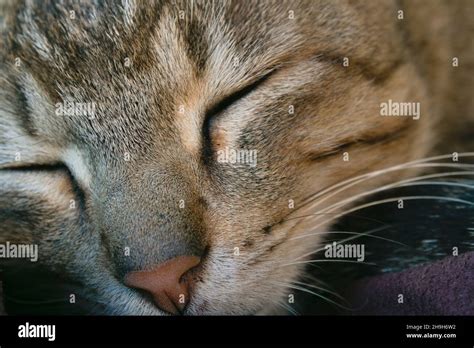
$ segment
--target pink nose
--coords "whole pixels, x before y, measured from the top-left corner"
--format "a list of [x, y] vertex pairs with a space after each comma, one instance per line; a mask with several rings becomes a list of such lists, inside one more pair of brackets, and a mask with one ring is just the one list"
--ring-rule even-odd
[[183, 277], [188, 271], [200, 263], [201, 258], [196, 256], [178, 256], [156, 266], [149, 270], [131, 272], [126, 275], [124, 281], [127, 286], [135, 288], [143, 289], [151, 294], [157, 306], [161, 309], [172, 314], [180, 314], [189, 301], [191, 282], [187, 277]]

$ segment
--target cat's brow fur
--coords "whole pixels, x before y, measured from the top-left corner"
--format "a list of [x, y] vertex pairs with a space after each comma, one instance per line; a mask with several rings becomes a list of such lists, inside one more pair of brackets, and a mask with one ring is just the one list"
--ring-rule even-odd
[[[472, 58], [472, 44], [455, 33], [466, 31], [460, 18], [473, 10], [468, 1], [449, 6], [448, 2], [338, 1], [124, 1], [24, 1], [2, 3], [0, 126], [0, 240], [33, 241], [40, 245], [40, 263], [82, 281], [87, 297], [105, 305], [107, 314], [163, 314], [146, 299], [120, 282], [126, 272], [146, 268], [183, 253], [206, 254], [187, 314], [245, 314], [271, 311], [288, 290], [274, 283], [294, 281], [302, 271], [300, 265], [277, 268], [278, 262], [289, 261], [316, 248], [320, 237], [288, 240], [311, 227], [310, 219], [292, 225], [278, 223], [292, 213], [288, 201], [294, 201], [296, 207], [307, 195], [356, 174], [423, 157], [436, 146], [438, 123], [454, 112], [472, 116], [472, 101], [461, 92], [456, 103], [448, 100], [454, 87], [473, 86], [465, 73], [455, 72], [449, 62], [457, 54], [464, 65]], [[389, 99], [422, 103], [421, 120], [379, 117], [379, 104]], [[258, 163], [256, 167], [216, 163], [214, 153], [227, 147], [258, 150]], [[66, 101], [97, 103], [94, 118], [55, 115], [56, 105]], [[207, 115], [217, 103], [264, 77], [259, 87], [215, 115]], [[64, 162], [78, 183], [75, 188], [64, 171], [14, 170], [31, 165], [50, 165]], [[356, 194], [394, 179], [399, 173], [357, 186], [344, 195]], [[406, 21], [397, 20], [397, 10], [404, 9]], [[341, 161], [344, 151], [350, 152], [350, 162]], [[203, 136], [203, 124], [210, 127], [209, 137]], [[343, 57], [349, 57], [350, 67], [342, 67]], [[130, 248], [130, 256], [124, 256], [124, 248]], [[71, 210], [71, 200], [78, 202]], [[296, 112], [288, 113], [291, 104]]]

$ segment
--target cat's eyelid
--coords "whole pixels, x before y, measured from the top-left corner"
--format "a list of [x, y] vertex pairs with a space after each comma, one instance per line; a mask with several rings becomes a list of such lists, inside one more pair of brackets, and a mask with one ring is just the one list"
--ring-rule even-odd
[[251, 82], [248, 83], [243, 87], [229, 94], [222, 98], [216, 103], [207, 110], [205, 118], [207, 119], [220, 113], [239, 100], [243, 98], [255, 90], [265, 82], [272, 75], [277, 71], [276, 67], [269, 69], [262, 74]]
[[202, 137], [203, 141], [202, 150], [203, 158], [205, 163], [209, 163], [209, 160], [212, 156], [212, 150], [210, 128], [212, 119], [221, 113], [237, 101], [243, 98], [259, 87], [273, 75], [277, 70], [277, 68], [271, 68], [252, 82], [239, 90], [228, 95], [215, 104], [206, 112], [202, 126]]

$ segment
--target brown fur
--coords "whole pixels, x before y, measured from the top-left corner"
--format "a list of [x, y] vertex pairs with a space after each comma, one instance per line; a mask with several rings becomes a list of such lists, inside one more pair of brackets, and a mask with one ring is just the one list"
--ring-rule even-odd
[[[40, 262], [80, 280], [91, 298], [105, 305], [108, 314], [163, 314], [145, 298], [121, 283], [126, 272], [151, 266], [181, 254], [206, 254], [186, 314], [244, 314], [272, 312], [289, 289], [274, 284], [294, 281], [301, 273], [302, 265], [280, 266], [318, 247], [319, 237], [290, 240], [312, 228], [313, 219], [282, 220], [315, 212], [312, 207], [300, 205], [308, 195], [350, 177], [427, 156], [438, 143], [438, 154], [464, 150], [447, 146], [472, 115], [472, 99], [465, 96], [472, 85], [472, 44], [465, 32], [473, 3], [460, 1], [243, 1], [145, 2], [129, 0], [120, 5], [110, 0], [96, 7], [93, 1], [57, 3], [46, 1], [6, 4], [1, 50], [0, 141], [0, 240], [36, 241], [40, 246]], [[388, 100], [421, 102], [421, 120], [379, 116], [379, 104]], [[214, 153], [227, 147], [258, 150], [257, 167], [217, 163]], [[97, 103], [96, 118], [56, 116], [54, 104], [68, 100]], [[324, 206], [410, 174], [398, 172], [370, 180], [326, 201]], [[64, 170], [47, 171], [23, 170], [19, 174], [14, 168], [65, 163], [84, 195], [82, 200]], [[226, 99], [254, 82], [258, 86], [227, 106]], [[451, 57], [460, 56], [460, 68], [451, 67]], [[405, 10], [405, 20], [397, 20], [398, 9]], [[350, 152], [350, 162], [343, 161], [343, 152]], [[74, 210], [69, 208], [71, 199], [79, 202]], [[349, 67], [342, 66], [344, 56], [350, 59]], [[329, 230], [330, 222], [319, 227], [319, 231]], [[124, 256], [124, 247], [130, 247], [131, 256]], [[289, 200], [295, 201], [295, 209], [288, 208]], [[440, 122], [458, 127], [448, 130]], [[227, 107], [215, 109], [222, 101]], [[13, 160], [19, 151], [22, 160]], [[13, 66], [17, 57], [21, 67]], [[233, 255], [237, 246], [241, 256]], [[293, 105], [294, 115], [287, 111]]]

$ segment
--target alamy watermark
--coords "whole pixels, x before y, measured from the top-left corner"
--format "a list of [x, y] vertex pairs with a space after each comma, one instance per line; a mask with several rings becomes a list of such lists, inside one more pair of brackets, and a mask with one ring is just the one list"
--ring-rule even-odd
[[18, 338], [45, 338], [49, 341], [55, 341], [56, 335], [56, 325], [52, 324], [47, 325], [47, 324], [42, 325], [36, 324], [31, 324], [27, 321], [24, 325], [19, 325], [18, 330]]
[[220, 163], [241, 164], [245, 164], [251, 167], [256, 167], [257, 163], [257, 150], [235, 149], [230, 148], [225, 146], [225, 149], [217, 151], [217, 162]]
[[63, 102], [61, 103], [56, 103], [55, 106], [56, 109], [55, 112], [57, 116], [75, 116], [86, 117], [90, 119], [94, 119], [96, 112], [96, 102]]
[[325, 246], [325, 257], [329, 259], [335, 258], [344, 259], [355, 259], [359, 262], [363, 262], [365, 259], [365, 248], [364, 244], [342, 244], [334, 242]]
[[386, 102], [382, 102], [380, 105], [380, 116], [391, 116], [408, 117], [412, 117], [412, 119], [417, 120], [420, 118], [420, 102], [395, 102], [390, 99]]
[[0, 244], [0, 259], [8, 259], [17, 258], [28, 259], [32, 262], [36, 262], [38, 259], [38, 245], [34, 244], [16, 244], [8, 242], [4, 244]]

